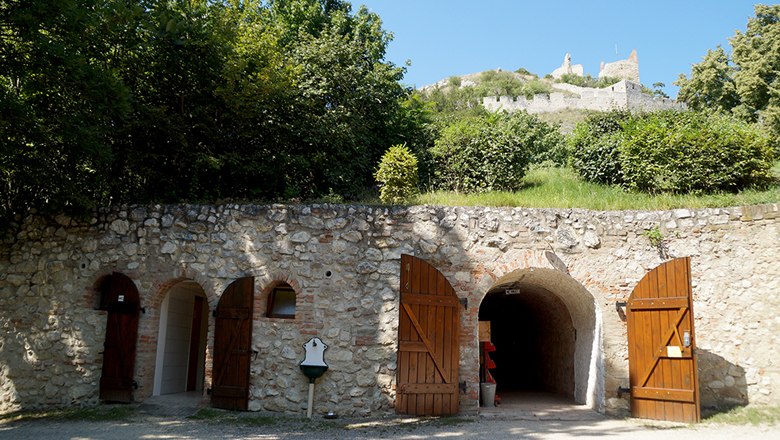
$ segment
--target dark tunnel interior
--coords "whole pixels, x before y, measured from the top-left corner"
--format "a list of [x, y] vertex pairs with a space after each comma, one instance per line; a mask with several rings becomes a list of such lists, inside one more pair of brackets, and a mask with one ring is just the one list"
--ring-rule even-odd
[[[489, 292], [480, 306], [479, 321], [491, 321], [491, 340], [497, 350], [490, 354], [496, 365], [491, 373], [496, 381], [498, 392], [521, 391], [545, 391], [574, 398], [574, 358], [576, 334], [570, 314], [564, 303], [554, 294], [542, 288], [525, 285], [497, 286]], [[510, 294], [505, 293], [509, 287]]]

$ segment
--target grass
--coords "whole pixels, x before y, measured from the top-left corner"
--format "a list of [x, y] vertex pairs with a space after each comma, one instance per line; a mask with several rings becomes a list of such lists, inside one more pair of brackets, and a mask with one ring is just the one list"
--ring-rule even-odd
[[89, 408], [77, 408], [48, 411], [24, 412], [19, 412], [7, 414], [0, 416], [0, 423], [6, 423], [19, 421], [44, 419], [53, 420], [86, 421], [121, 421], [130, 420], [135, 413], [135, 407], [129, 406], [112, 406], [100, 406]]
[[780, 423], [780, 407], [773, 406], [767, 407], [737, 407], [725, 412], [718, 413], [705, 417], [703, 421], [716, 424], [741, 425], [772, 425]]
[[573, 170], [566, 168], [541, 168], [530, 170], [525, 177], [523, 188], [515, 192], [503, 192], [497, 191], [478, 194], [465, 194], [439, 191], [421, 194], [409, 202], [413, 204], [444, 205], [449, 206], [481, 206], [547, 208], [580, 208], [605, 211], [616, 210], [660, 210], [680, 208], [701, 208], [751, 205], [780, 202], [780, 161], [775, 163], [773, 170], [776, 179], [772, 186], [765, 190], [746, 190], [739, 193], [720, 193], [704, 195], [680, 194], [663, 194], [655, 195], [627, 192], [617, 186], [600, 185], [583, 181]]

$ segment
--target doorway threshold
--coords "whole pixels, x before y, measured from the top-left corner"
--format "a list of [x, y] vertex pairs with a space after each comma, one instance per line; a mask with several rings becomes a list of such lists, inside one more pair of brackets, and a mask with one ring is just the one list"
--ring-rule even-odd
[[201, 407], [206, 406], [206, 398], [201, 391], [186, 392], [160, 395], [149, 397], [139, 404], [138, 411], [144, 414], [162, 416], [189, 416], [195, 414]]
[[501, 403], [494, 407], [479, 407], [479, 413], [481, 417], [524, 420], [553, 421], [574, 421], [603, 420], [605, 416], [597, 412], [587, 405], [579, 404], [567, 397], [552, 393], [538, 392], [523, 392], [511, 391], [498, 393], [501, 399]]

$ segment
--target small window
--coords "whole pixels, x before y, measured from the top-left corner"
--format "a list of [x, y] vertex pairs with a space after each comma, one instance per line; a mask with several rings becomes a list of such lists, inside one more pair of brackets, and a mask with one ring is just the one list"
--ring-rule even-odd
[[295, 291], [287, 284], [283, 284], [273, 288], [269, 296], [267, 317], [292, 319], [295, 318], [296, 298]]

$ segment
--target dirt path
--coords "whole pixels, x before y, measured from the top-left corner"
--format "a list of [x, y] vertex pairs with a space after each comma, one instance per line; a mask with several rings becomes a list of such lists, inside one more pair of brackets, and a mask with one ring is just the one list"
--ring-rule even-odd
[[214, 414], [205, 420], [177, 417], [135, 414], [127, 420], [99, 421], [42, 419], [7, 422], [0, 422], [0, 439], [214, 439], [377, 439], [384, 438], [407, 439], [440, 438], [479, 439], [607, 439], [659, 440], [659, 438], [692, 440], [771, 439], [780, 440], [780, 426], [742, 426], [701, 424], [695, 426], [651, 423], [638, 420], [618, 420], [601, 417], [589, 420], [532, 420], [504, 419], [495, 417], [426, 419], [408, 418], [337, 420], [316, 419], [312, 421], [271, 416]]

